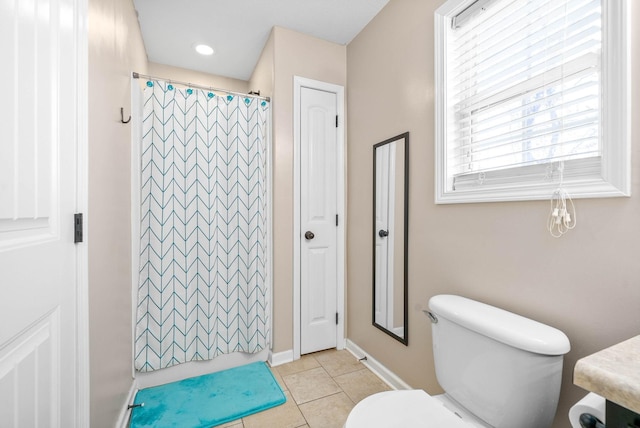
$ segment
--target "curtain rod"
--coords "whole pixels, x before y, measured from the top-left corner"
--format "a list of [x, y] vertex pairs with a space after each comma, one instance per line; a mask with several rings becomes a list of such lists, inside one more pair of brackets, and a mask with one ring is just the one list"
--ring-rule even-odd
[[259, 99], [265, 100], [270, 103], [270, 97], [264, 97], [259, 95], [259, 90], [257, 94], [255, 93], [243, 93], [217, 88], [200, 85], [169, 79], [141, 74], [136, 72], [132, 72], [132, 77], [136, 79], [141, 78], [156, 80], [162, 80], [167, 82], [181, 85], [193, 88], [213, 91], [222, 92], [229, 94], [240, 96], [247, 96]]

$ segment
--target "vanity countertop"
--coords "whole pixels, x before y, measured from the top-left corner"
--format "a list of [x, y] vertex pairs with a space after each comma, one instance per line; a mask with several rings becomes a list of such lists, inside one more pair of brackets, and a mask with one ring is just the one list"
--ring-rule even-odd
[[608, 400], [635, 412], [640, 414], [640, 335], [578, 360], [574, 369], [574, 384], [602, 396]]

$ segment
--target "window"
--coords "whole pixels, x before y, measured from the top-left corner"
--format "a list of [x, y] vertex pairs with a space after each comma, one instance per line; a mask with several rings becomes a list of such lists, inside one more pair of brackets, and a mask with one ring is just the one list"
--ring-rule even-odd
[[448, 0], [435, 14], [436, 42], [436, 203], [445, 203], [541, 199], [548, 198], [560, 184], [574, 197], [629, 196], [630, 183], [630, 118], [628, 78], [627, 0]]

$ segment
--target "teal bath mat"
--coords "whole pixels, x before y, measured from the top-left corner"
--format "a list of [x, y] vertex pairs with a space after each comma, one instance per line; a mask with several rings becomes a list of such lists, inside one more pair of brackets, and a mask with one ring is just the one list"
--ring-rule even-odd
[[155, 387], [139, 390], [134, 400], [134, 404], [145, 404], [141, 407], [133, 407], [130, 428], [167, 428], [171, 427], [190, 428], [210, 428], [284, 403], [286, 399], [281, 389], [266, 364], [261, 361], [235, 368]]

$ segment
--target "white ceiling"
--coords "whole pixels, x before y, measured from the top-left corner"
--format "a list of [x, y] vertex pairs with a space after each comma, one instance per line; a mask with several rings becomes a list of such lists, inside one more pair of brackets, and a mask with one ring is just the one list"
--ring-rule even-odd
[[[390, 0], [134, 0], [148, 57], [150, 61], [243, 80], [249, 79], [273, 26], [280, 26], [336, 43], [345, 45], [349, 43]], [[217, 52], [211, 56], [202, 56], [194, 51], [193, 46], [200, 43], [209, 44]]]

